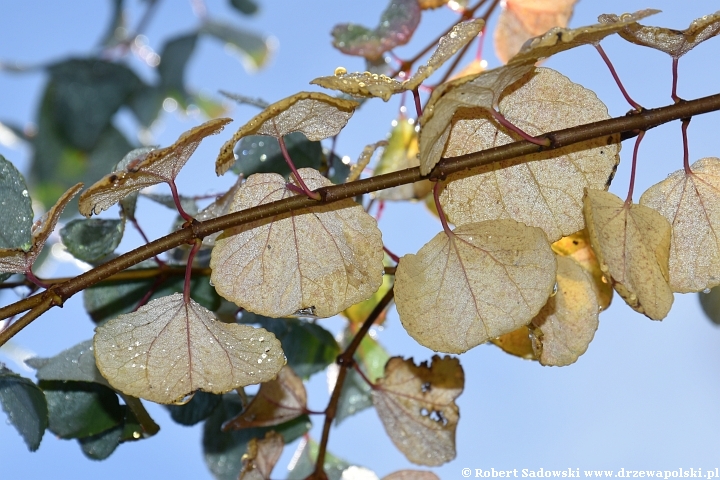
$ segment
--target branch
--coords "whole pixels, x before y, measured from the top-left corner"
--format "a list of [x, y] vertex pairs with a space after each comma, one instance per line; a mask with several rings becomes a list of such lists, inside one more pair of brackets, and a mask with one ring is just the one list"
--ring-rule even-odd
[[[60, 304], [77, 293], [113, 275], [154, 256], [183, 244], [192, 244], [195, 240], [220, 231], [258, 221], [271, 221], [275, 216], [323, 204], [328, 204], [367, 193], [416, 182], [425, 179], [442, 179], [451, 174], [509, 159], [513, 159], [540, 152], [553, 150], [596, 138], [607, 137], [610, 142], [613, 135], [620, 134], [621, 139], [633, 138], [641, 130], [645, 131], [668, 122], [720, 110], [720, 93], [690, 101], [682, 101], [676, 104], [631, 115], [602, 121], [548, 133], [537, 137], [548, 139], [551, 143], [547, 147], [521, 141], [457, 157], [442, 159], [428, 175], [422, 177], [419, 167], [407, 169], [349, 183], [316, 189], [322, 200], [314, 200], [304, 196], [295, 196], [226, 215], [202, 222], [194, 221], [186, 227], [140, 247], [63, 283], [51, 286], [48, 290], [0, 309], [0, 320], [37, 306], [46, 298], [54, 299], [44, 307], [46, 311], [53, 304]], [[9, 328], [0, 333], [0, 347], [19, 330]]]

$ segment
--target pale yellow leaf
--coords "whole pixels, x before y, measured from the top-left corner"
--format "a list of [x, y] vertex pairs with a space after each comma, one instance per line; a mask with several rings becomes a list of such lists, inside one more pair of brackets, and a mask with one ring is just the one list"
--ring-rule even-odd
[[303, 415], [306, 411], [307, 401], [307, 394], [302, 379], [296, 375], [289, 366], [284, 366], [276, 378], [261, 384], [257, 394], [243, 412], [223, 425], [223, 430], [237, 430], [245, 428], [265, 426], [272, 426], [281, 424]]
[[442, 357], [435, 355], [429, 367], [425, 361], [416, 367], [412, 359], [404, 360], [400, 357], [393, 357], [386, 364], [384, 377], [378, 380], [372, 392], [373, 403], [388, 434], [395, 445], [410, 461], [416, 464], [432, 466], [440, 465], [456, 458], [455, 433], [460, 411], [454, 400], [461, 394], [464, 387], [464, 374], [458, 358]]
[[374, 97], [382, 98], [384, 101], [388, 101], [392, 95], [406, 91], [402, 82], [389, 77], [383, 74], [378, 74], [367, 72], [340, 73], [335, 75], [319, 77], [312, 80], [310, 84], [318, 85], [324, 88], [335, 90], [357, 97], [369, 98]]
[[525, 63], [529, 61], [537, 61], [563, 51], [583, 45], [599, 43], [602, 39], [610, 35], [621, 32], [625, 27], [635, 24], [638, 20], [660, 12], [660, 10], [646, 9], [630, 14], [624, 14], [618, 17], [617, 23], [602, 23], [571, 29], [557, 27], [551, 28], [548, 32], [529, 41], [520, 49], [519, 53], [510, 59], [508, 63]]
[[438, 234], [415, 255], [409, 254], [401, 258], [397, 268], [395, 282], [395, 300], [401, 322], [410, 335], [421, 344], [439, 352], [461, 353], [475, 346], [528, 324], [546, 302], [555, 284], [556, 263], [554, 255], [542, 230], [510, 220], [496, 220], [462, 225], [449, 236], [444, 232]]
[[284, 441], [282, 435], [274, 431], [268, 431], [263, 439], [252, 438], [248, 443], [247, 452], [242, 456], [243, 467], [238, 480], [265, 480], [269, 479], [272, 471], [281, 456], [284, 446]]
[[[584, 228], [582, 201], [585, 188], [607, 189], [619, 162], [620, 138], [611, 136], [494, 164], [449, 176], [440, 200], [448, 219], [457, 225], [493, 219], [509, 218], [544, 230], [551, 242]], [[572, 82], [561, 74], [551, 69], [538, 68], [535, 75], [521, 86], [502, 98], [498, 110], [511, 122], [530, 135], [536, 136], [543, 133], [609, 118], [607, 109], [592, 91]], [[444, 155], [452, 157], [503, 145], [518, 140], [514, 133], [508, 133], [483, 111], [466, 111], [467, 115], [459, 116], [454, 122]]]
[[430, 9], [434, 9], [438, 8], [447, 4], [449, 0], [418, 0], [418, 4], [419, 4], [421, 9], [425, 10]]
[[441, 480], [438, 476], [432, 472], [428, 471], [408, 470], [402, 470], [390, 474], [382, 478], [382, 480]]
[[529, 360], [534, 360], [536, 359], [529, 330], [527, 326], [524, 326], [491, 340], [492, 343], [500, 348], [507, 353]]
[[628, 204], [612, 193], [596, 190], [588, 190], [584, 202], [584, 214], [586, 219], [590, 241], [600, 263], [600, 268], [610, 280], [615, 289], [631, 308], [655, 320], [661, 320], [667, 315], [673, 302], [673, 294], [668, 282], [668, 259], [670, 251], [671, 227], [667, 220], [656, 211], [644, 205]]
[[232, 120], [227, 118], [217, 118], [209, 121], [182, 134], [174, 144], [168, 147], [151, 151], [136, 161], [131, 162], [125, 169], [114, 172], [104, 177], [81, 194], [79, 202], [79, 209], [81, 214], [87, 217], [105, 210], [117, 203], [131, 193], [159, 183], [173, 181], [200, 143], [205, 137], [219, 133]]
[[[292, 212], [228, 230], [216, 240], [211, 259], [212, 274], [211, 279], [220, 295], [250, 311], [275, 318], [291, 315], [301, 310], [320, 317], [329, 317], [371, 296], [381, 286], [384, 269], [383, 262], [383, 243], [376, 221], [351, 199]], [[239, 190], [230, 208], [231, 213], [296, 195], [286, 187], [285, 179], [277, 174], [257, 174], [251, 176]], [[314, 169], [300, 169], [299, 173], [310, 190], [332, 184]]]
[[434, 90], [419, 120], [421, 127], [419, 134], [419, 152], [421, 174], [427, 175], [443, 155], [452, 127], [451, 122], [458, 109], [465, 107], [478, 107], [488, 109], [496, 106], [505, 88], [517, 81], [527, 74], [534, 70], [534, 64], [531, 62], [524, 65], [520, 64], [505, 66], [473, 75], [465, 76], [444, 84]]
[[340, 132], [354, 112], [359, 102], [337, 98], [318, 92], [300, 92], [269, 106], [259, 114], [254, 117], [237, 131], [230, 140], [223, 145], [216, 161], [216, 173], [221, 176], [235, 163], [234, 148], [237, 142], [247, 135], [267, 135], [279, 138], [293, 132], [302, 132], [310, 141], [318, 141], [335, 135]]
[[487, 61], [476, 58], [469, 63], [454, 75], [450, 80], [454, 80], [465, 76], [479, 74], [486, 70], [487, 66]]
[[[234, 184], [227, 192], [220, 196], [213, 202], [195, 215], [194, 219], [200, 222], [209, 220], [227, 214], [234, 196], [244, 180], [243, 176], [239, 176]], [[203, 246], [212, 247], [215, 245], [215, 241], [222, 232], [218, 232], [207, 236], [202, 239]]]
[[[618, 32], [624, 39], [630, 42], [662, 51], [675, 58], [680, 57], [702, 42], [719, 34], [720, 30], [720, 12], [704, 16], [694, 20], [686, 30], [676, 30], [667, 28], [646, 26], [635, 23], [631, 23]], [[603, 15], [598, 19], [604, 23], [614, 25], [623, 20], [623, 16], [611, 15]]]
[[83, 183], [79, 183], [68, 189], [48, 211], [38, 220], [31, 226], [31, 245], [28, 251], [18, 248], [0, 248], [0, 272], [15, 273], [24, 273], [30, 270], [44, 246], [48, 238], [52, 233], [63, 211], [67, 205], [83, 187]]
[[379, 148], [388, 146], [388, 141], [382, 140], [365, 146], [356, 164], [352, 165], [348, 176], [345, 183], [359, 179], [363, 171], [370, 162], [375, 151]]
[[599, 307], [593, 286], [592, 276], [570, 257], [557, 256], [557, 283], [556, 292], [529, 325], [535, 355], [542, 365], [551, 366], [563, 366], [572, 364], [586, 351], [598, 327]]
[[577, 0], [509, 0], [506, 1], [498, 19], [494, 34], [494, 42], [496, 55], [503, 63], [507, 63], [512, 56], [518, 53], [527, 40], [542, 34], [554, 27], [566, 27], [569, 20], [572, 15], [574, 6]]
[[260, 328], [237, 324], [229, 324], [218, 321], [212, 313], [194, 301], [185, 302], [182, 294], [178, 293], [153, 300], [132, 313], [121, 315], [98, 327], [94, 339], [94, 347], [97, 366], [102, 374], [114, 388], [126, 394], [160, 403], [174, 403], [199, 390], [214, 393], [222, 393], [244, 386], [268, 381], [276, 376], [285, 363], [285, 358], [279, 342], [272, 333]]
[[640, 203], [657, 211], [669, 221], [672, 227], [672, 237], [670, 247], [669, 274], [670, 284], [673, 291], [682, 293], [702, 291], [720, 284], [720, 224], [720, 158], [708, 157], [699, 160], [692, 165], [690, 175], [683, 170], [676, 171], [665, 180], [647, 190], [640, 199]]

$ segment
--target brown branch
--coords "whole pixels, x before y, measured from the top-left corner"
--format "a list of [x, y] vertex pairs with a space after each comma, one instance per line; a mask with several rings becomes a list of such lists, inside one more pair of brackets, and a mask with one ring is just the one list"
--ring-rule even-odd
[[[318, 201], [302, 196], [294, 196], [201, 222], [195, 221], [187, 227], [138, 248], [65, 282], [52, 286], [48, 290], [0, 309], [0, 320], [37, 306], [48, 296], [54, 296], [61, 301], [50, 304], [60, 304], [77, 293], [147, 259], [183, 244], [188, 244], [213, 233], [257, 221], [269, 221], [272, 217], [321, 204], [327, 204], [364, 194], [415, 182], [424, 179], [441, 179], [451, 174], [509, 159], [513, 159], [540, 152], [553, 150], [596, 138], [608, 137], [609, 142], [613, 135], [620, 134], [622, 139], [633, 138], [641, 129], [646, 131], [664, 123], [710, 112], [720, 110], [720, 93], [655, 109], [645, 110], [640, 113], [547, 133], [536, 138], [550, 139], [550, 147], [539, 146], [526, 141], [521, 141], [457, 157], [442, 159], [428, 175], [422, 176], [418, 167], [407, 169], [349, 183], [316, 189], [323, 200]], [[8, 328], [0, 334], [0, 345], [4, 344], [17, 330]]]

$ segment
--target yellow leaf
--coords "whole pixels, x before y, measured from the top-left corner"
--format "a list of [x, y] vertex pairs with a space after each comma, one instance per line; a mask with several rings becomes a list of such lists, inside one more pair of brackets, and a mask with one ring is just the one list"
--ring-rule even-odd
[[216, 173], [221, 176], [232, 166], [235, 161], [233, 150], [237, 142], [247, 135], [267, 135], [279, 138], [290, 133], [298, 131], [303, 133], [310, 141], [318, 141], [336, 135], [344, 127], [358, 105], [355, 101], [336, 98], [317, 92], [300, 92], [269, 106], [259, 114], [254, 117], [237, 131], [230, 140], [223, 145], [216, 161]]
[[276, 376], [285, 363], [285, 358], [279, 342], [273, 334], [263, 329], [237, 324], [227, 324], [217, 320], [214, 314], [192, 300], [186, 304], [182, 294], [178, 293], [153, 300], [133, 313], [121, 315], [98, 327], [94, 339], [94, 348], [97, 366], [102, 374], [114, 388], [126, 394], [160, 403], [174, 403], [199, 390], [214, 393], [223, 393], [244, 386], [268, 381]]
[[438, 476], [433, 473], [428, 471], [408, 470], [401, 470], [388, 475], [382, 478], [382, 480], [440, 480]]
[[461, 353], [480, 344], [528, 324], [546, 302], [555, 284], [556, 260], [543, 231], [511, 220], [497, 220], [459, 226], [451, 235], [441, 232], [415, 255], [409, 254], [400, 259], [395, 278], [395, 300], [401, 322], [410, 335], [421, 344], [434, 350], [450, 353]]
[[615, 289], [631, 308], [655, 320], [661, 320], [667, 315], [673, 302], [673, 294], [668, 282], [668, 260], [670, 249], [671, 227], [667, 220], [655, 210], [643, 205], [627, 204], [618, 197], [608, 192], [588, 189], [584, 202], [584, 214], [586, 219], [590, 241], [600, 263], [600, 268], [610, 279]]
[[248, 443], [247, 452], [242, 456], [243, 467], [238, 480], [268, 480], [275, 465], [281, 456], [284, 446], [284, 441], [282, 435], [274, 431], [268, 431], [263, 439], [252, 438]]
[[[544, 230], [551, 242], [583, 229], [582, 200], [585, 188], [607, 189], [619, 162], [620, 138], [612, 136], [510, 160], [449, 176], [440, 200], [448, 219], [457, 225], [493, 219], [509, 218]], [[529, 134], [534, 135], [609, 118], [607, 109], [592, 91], [572, 82], [556, 71], [538, 67], [535, 75], [527, 82], [502, 98], [499, 105], [500, 114]], [[498, 128], [493, 118], [474, 111], [455, 120], [445, 154], [448, 158], [515, 142], [514, 134]]]
[[[252, 312], [275, 318], [280, 318], [301, 311], [321, 317], [329, 317], [371, 296], [381, 285], [384, 272], [382, 239], [376, 221], [351, 199], [285, 214], [227, 230], [217, 240], [211, 256], [212, 281], [221, 296]], [[257, 174], [251, 176], [238, 191], [230, 208], [231, 213], [296, 195], [286, 187], [285, 179], [277, 174]], [[310, 189], [332, 185], [329, 181], [314, 169], [300, 169], [299, 173]]]
[[382, 74], [377, 74], [369, 72], [353, 72], [315, 78], [310, 83], [325, 88], [342, 92], [352, 96], [365, 98], [378, 97], [386, 101], [390, 99], [392, 95], [406, 91], [401, 82]]
[[373, 402], [389, 436], [398, 449], [412, 462], [416, 464], [433, 466], [440, 465], [455, 458], [455, 433], [460, 411], [454, 401], [462, 392], [464, 385], [464, 373], [457, 358], [441, 357], [435, 355], [429, 367], [425, 361], [416, 367], [412, 359], [404, 360], [400, 357], [392, 357], [385, 366], [385, 376], [377, 381], [376, 387], [372, 392]]
[[388, 141], [382, 140], [365, 146], [356, 164], [352, 165], [348, 176], [345, 183], [359, 179], [363, 171], [371, 161], [373, 155], [378, 148], [385, 147], [388, 145]]
[[640, 199], [640, 203], [657, 211], [670, 222], [672, 229], [672, 237], [670, 247], [669, 272], [670, 286], [673, 291], [682, 293], [702, 291], [720, 284], [720, 213], [720, 158], [709, 157], [698, 160], [691, 167], [691, 173], [686, 174], [684, 170], [676, 171], [665, 180], [647, 190]]
[[573, 12], [573, 8], [577, 0], [508, 0], [503, 5], [494, 34], [495, 53], [503, 63], [507, 63], [512, 56], [519, 52], [522, 46], [530, 39], [544, 33], [553, 27], [566, 27]]
[[598, 327], [599, 306], [596, 298], [591, 275], [570, 257], [557, 256], [557, 291], [532, 321], [529, 326], [535, 355], [542, 365], [563, 366], [572, 364], [586, 351]]
[[525, 359], [532, 360], [536, 359], [529, 330], [527, 326], [523, 326], [513, 331], [490, 340], [493, 344], [499, 347], [505, 352]]
[[182, 134], [172, 146], [151, 151], [144, 156], [130, 163], [125, 169], [111, 173], [94, 184], [81, 194], [79, 202], [79, 209], [81, 214], [87, 217], [102, 212], [117, 203], [131, 193], [159, 183], [173, 181], [200, 143], [205, 137], [219, 133], [232, 120], [227, 118], [220, 118], [211, 120]]
[[[394, 281], [394, 275], [384, 275], [382, 283], [378, 290], [367, 299], [345, 309], [342, 313], [351, 323], [362, 324], [367, 318], [387, 292], [393, 287]], [[374, 324], [383, 324], [386, 315], [386, 311], [383, 311]], [[390, 265], [390, 261], [384, 261], [384, 264]], [[388, 256], [385, 260], [389, 259]]]

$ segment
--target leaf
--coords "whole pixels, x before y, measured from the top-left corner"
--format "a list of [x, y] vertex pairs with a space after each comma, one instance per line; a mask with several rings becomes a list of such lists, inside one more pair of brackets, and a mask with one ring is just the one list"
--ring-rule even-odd
[[268, 431], [262, 440], [253, 439], [249, 442], [247, 452], [243, 457], [243, 469], [240, 475], [239, 480], [269, 479], [272, 471], [275, 465], [281, 456], [284, 446], [283, 439], [281, 435], [273, 431]]
[[552, 28], [544, 34], [525, 43], [517, 54], [509, 60], [509, 64], [519, 63], [523, 64], [529, 61], [535, 62], [566, 50], [588, 44], [597, 44], [605, 37], [619, 32], [628, 26], [634, 24], [641, 19], [660, 12], [660, 10], [646, 9], [629, 14], [621, 15], [618, 22], [614, 24], [603, 23], [602, 18], [598, 24], [571, 29], [558, 27]]
[[655, 320], [663, 319], [668, 313], [673, 302], [673, 294], [668, 282], [668, 260], [670, 252], [671, 226], [665, 218], [654, 210], [644, 205], [628, 204], [609, 192], [588, 189], [584, 202], [584, 214], [586, 219], [590, 241], [600, 263], [600, 268], [610, 279], [614, 288], [631, 308]]
[[[287, 478], [289, 480], [305, 480], [314, 470], [318, 453], [319, 445], [310, 437], [302, 440], [293, 456], [294, 459], [288, 467], [289, 472]], [[343, 459], [337, 457], [331, 453], [326, 451], [323, 468], [328, 477], [328, 480], [343, 480], [342, 477], [344, 471], [351, 467], [349, 463]]]
[[232, 138], [223, 145], [216, 162], [216, 174], [223, 175], [235, 162], [233, 151], [235, 144], [245, 136], [258, 134], [271, 136], [279, 138], [294, 132], [302, 132], [309, 140], [318, 141], [336, 135], [344, 127], [356, 108], [359, 104], [353, 101], [335, 98], [319, 92], [300, 92], [271, 105], [254, 117], [234, 134]]
[[89, 382], [41, 381], [40, 386], [44, 391], [48, 406], [49, 416], [49, 428], [53, 433], [62, 438], [80, 438], [98, 434], [118, 425], [122, 422], [123, 414], [116, 393], [106, 386]]
[[109, 387], [111, 386], [100, 373], [96, 366], [92, 340], [87, 340], [65, 350], [55, 356], [47, 358], [35, 357], [27, 359], [25, 363], [36, 370], [36, 376], [39, 381], [72, 381], [97, 383]]
[[70, 59], [53, 65], [48, 69], [54, 89], [52, 108], [55, 123], [59, 126], [60, 133], [75, 147], [82, 150], [92, 150], [96, 145], [102, 133], [110, 124], [111, 119], [117, 111], [142, 84], [133, 71], [123, 65], [96, 59]]
[[461, 353], [475, 346], [528, 324], [546, 302], [555, 284], [556, 264], [555, 257], [542, 230], [510, 220], [496, 220], [458, 226], [451, 235], [441, 232], [419, 250], [417, 255], [408, 254], [401, 258], [397, 268], [395, 280], [395, 300], [401, 322], [410, 335], [421, 344], [436, 351], [451, 353]]
[[27, 250], [31, 247], [31, 228], [33, 224], [33, 215], [32, 204], [26, 183], [23, 177], [13, 164], [0, 155], [0, 207], [0, 248], [19, 248]]
[[167, 405], [166, 408], [168, 409], [173, 420], [181, 425], [190, 426], [194, 425], [208, 418], [212, 413], [222, 402], [222, 396], [201, 391], [197, 391], [189, 402], [182, 405]]
[[613, 292], [612, 286], [602, 270], [595, 254], [591, 246], [587, 228], [573, 234], [562, 238], [551, 245], [552, 249], [556, 254], [568, 257], [574, 260], [588, 273], [592, 276], [592, 283], [598, 303], [599, 308], [603, 311], [607, 309], [611, 303]]
[[673, 291], [682, 293], [702, 291], [720, 284], [720, 237], [717, 232], [720, 227], [720, 170], [720, 158], [708, 157], [699, 160], [690, 166], [690, 173], [680, 170], [675, 172], [663, 181], [649, 188], [640, 198], [640, 204], [657, 211], [670, 222], [672, 229], [669, 265], [669, 283]]
[[60, 230], [60, 236], [69, 253], [78, 259], [90, 263], [102, 259], [114, 251], [121, 242], [124, 231], [124, 222], [119, 219], [77, 219], [70, 222]]
[[269, 59], [273, 49], [270, 42], [255, 32], [248, 31], [239, 27], [225, 23], [212, 20], [206, 20], [199, 30], [199, 33], [211, 36], [223, 42], [235, 52], [238, 54], [246, 70], [254, 71], [264, 66]]
[[122, 423], [102, 432], [87, 437], [79, 438], [78, 441], [84, 454], [89, 458], [95, 460], [103, 460], [109, 457], [115, 450], [119, 444], [123, 432], [124, 426]]
[[252, 427], [273, 426], [288, 422], [306, 413], [307, 409], [307, 395], [302, 379], [295, 374], [290, 367], [285, 366], [281, 369], [276, 378], [261, 384], [258, 392], [249, 405], [244, 409], [242, 413], [223, 425], [223, 430], [237, 430]]
[[[551, 242], [583, 229], [582, 200], [585, 188], [606, 189], [619, 162], [620, 137], [610, 136], [548, 152], [544, 152], [510, 160], [449, 176], [448, 183], [439, 200], [450, 221], [456, 225], [493, 219], [508, 218], [543, 229]], [[588, 90], [550, 69], [540, 68], [529, 81], [507, 95], [500, 101], [499, 110], [510, 121], [531, 135], [567, 128], [590, 122], [609, 119], [607, 109], [592, 91]], [[482, 112], [474, 112], [455, 120], [444, 155], [451, 157], [510, 143], [516, 139], [496, 127], [495, 121]]]
[[[392, 287], [394, 283], [394, 275], [384, 275], [382, 283], [378, 290], [368, 299], [351, 306], [340, 313], [351, 322], [356, 324], [360, 324], [364, 322], [380, 301]], [[376, 318], [375, 324], [383, 324], [387, 313], [387, 309]], [[388, 257], [384, 260], [384, 264], [389, 264]]]
[[157, 69], [160, 79], [160, 84], [163, 89], [183, 95], [187, 95], [185, 87], [184, 74], [186, 66], [195, 49], [198, 37], [197, 32], [192, 34], [175, 37], [167, 41], [164, 45], [161, 54], [161, 61]]
[[[231, 168], [233, 172], [246, 178], [255, 173], [277, 173], [288, 179], [291, 171], [283, 156], [277, 139], [263, 135], [251, 135], [242, 138], [236, 151], [237, 159]], [[309, 141], [302, 132], [293, 132], [284, 137], [284, 141], [289, 154], [297, 168], [307, 167], [320, 170], [323, 163], [327, 163], [323, 157], [322, 146], [319, 141]]]
[[[161, 194], [140, 192], [142, 196], [151, 200], [172, 210], [176, 210], [177, 208], [172, 195], [168, 194]], [[188, 214], [193, 215], [198, 213], [197, 201], [192, 197], [188, 197], [180, 195], [179, 196], [180, 203], [182, 207]]]
[[329, 364], [333, 362], [340, 353], [340, 349], [332, 334], [318, 324], [294, 318], [283, 318], [277, 319], [264, 317], [247, 311], [242, 314], [240, 323], [256, 324], [273, 333], [280, 341], [287, 360], [287, 364], [301, 377], [306, 378], [315, 373], [324, 370]]
[[359, 157], [357, 162], [351, 166], [350, 173], [347, 178], [346, 183], [348, 183], [359, 179], [363, 172], [370, 162], [376, 150], [387, 146], [388, 142], [384, 140], [379, 141], [365, 146]]
[[531, 72], [534, 68], [532, 62], [501, 67], [474, 75], [462, 77], [444, 84], [435, 89], [428, 100], [422, 115], [418, 120], [421, 126], [419, 137], [420, 162], [421, 174], [427, 175], [443, 155], [450, 133], [452, 120], [458, 109], [465, 107], [493, 108], [499, 102], [502, 92], [509, 86]]
[[215, 477], [221, 480], [236, 480], [242, 469], [242, 456], [247, 450], [247, 446], [252, 438], [262, 439], [268, 431], [273, 430], [282, 435], [285, 445], [306, 433], [312, 425], [306, 415], [285, 424], [273, 427], [256, 428], [225, 432], [221, 432], [221, 425], [241, 412], [242, 404], [238, 395], [234, 394], [227, 394], [222, 397], [222, 402], [213, 412], [203, 426], [203, 450], [205, 462]]
[[230, 5], [238, 11], [246, 15], [252, 15], [258, 12], [258, 5], [252, 0], [230, 0]]
[[537, 358], [542, 365], [564, 366], [574, 363], [587, 349], [598, 327], [598, 316], [600, 310], [593, 286], [592, 276], [570, 257], [557, 256], [557, 293], [549, 298], [547, 303], [529, 325], [533, 349]]
[[94, 214], [98, 214], [121, 200], [131, 193], [162, 182], [172, 182], [200, 143], [205, 137], [219, 133], [231, 119], [221, 118], [209, 121], [182, 134], [172, 146], [150, 151], [139, 161], [128, 164], [124, 170], [118, 170], [106, 176], [84, 191], [80, 198], [79, 207], [80, 211], [86, 218]]
[[706, 316], [716, 325], [720, 325], [720, 288], [716, 287], [709, 290], [710, 291], [705, 290], [698, 295], [701, 307]]
[[440, 480], [438, 476], [433, 473], [428, 471], [408, 470], [402, 470], [393, 473], [382, 478], [382, 480]]
[[[631, 23], [618, 32], [622, 38], [632, 43], [662, 51], [676, 59], [679, 58], [702, 42], [719, 34], [720, 30], [720, 12], [693, 20], [688, 28], [684, 30], [677, 30], [660, 27], [650, 27], [635, 23]], [[600, 22], [612, 25], [622, 21], [624, 16], [606, 14], [599, 17]]]
[[421, 19], [421, 11], [417, 0], [391, 0], [388, 6], [381, 15], [379, 26], [372, 30], [358, 24], [340, 24], [335, 26], [331, 33], [333, 37], [333, 45], [345, 54], [361, 56], [371, 60], [381, 57], [383, 53], [408, 42], [411, 38]]
[[211, 312], [192, 300], [187, 304], [180, 293], [151, 301], [133, 313], [122, 315], [97, 328], [94, 343], [97, 367], [113, 387], [126, 394], [161, 403], [173, 403], [198, 390], [214, 393], [223, 393], [242, 386], [264, 382], [274, 377], [285, 362], [280, 344], [270, 332], [242, 325], [220, 323]]
[[36, 386], [31, 380], [17, 375], [0, 363], [0, 403], [8, 418], [9, 422], [13, 424], [24, 440], [30, 451], [37, 451], [48, 423], [48, 409], [45, 397], [41, 389]]
[[[384, 270], [381, 235], [375, 220], [350, 198], [343, 201], [292, 212], [227, 230], [216, 241], [210, 264], [212, 271], [211, 280], [219, 294], [225, 298], [252, 312], [275, 318], [291, 315], [306, 308], [318, 317], [329, 317], [370, 296], [381, 284]], [[286, 187], [285, 178], [276, 174], [256, 174], [249, 178], [238, 192], [229, 211], [234, 212], [296, 195]], [[327, 179], [313, 169], [300, 169], [299, 173], [310, 189], [332, 185]]]
[[373, 401], [379, 416], [389, 436], [398, 449], [412, 462], [416, 464], [432, 466], [440, 465], [455, 458], [455, 432], [459, 416], [459, 409], [454, 400], [461, 394], [464, 387], [464, 374], [458, 358], [442, 357], [434, 355], [429, 366], [426, 361], [416, 366], [412, 359], [404, 360], [400, 357], [392, 357], [385, 366], [385, 376], [379, 379], [373, 392]]
[[577, 0], [511, 0], [504, 3], [498, 19], [498, 23], [494, 33], [494, 42], [496, 54], [502, 63], [507, 63], [510, 58], [518, 52], [527, 40], [544, 33], [554, 27], [566, 27], [573, 12], [573, 8]]
[[138, 89], [128, 101], [128, 105], [140, 124], [145, 128], [149, 128], [157, 118], [162, 108], [162, 104], [167, 96], [165, 89], [159, 86], [145, 86]]
[[530, 332], [527, 326], [522, 326], [517, 329], [505, 334], [491, 340], [492, 343], [500, 348], [507, 353], [529, 360], [536, 360], [535, 354], [533, 348], [532, 341], [530, 337]]
[[24, 273], [30, 270], [44, 246], [48, 238], [53, 231], [58, 221], [63, 210], [70, 201], [82, 188], [83, 184], [79, 183], [64, 193], [54, 206], [32, 225], [31, 230], [31, 246], [27, 251], [22, 248], [0, 248], [0, 272]]

